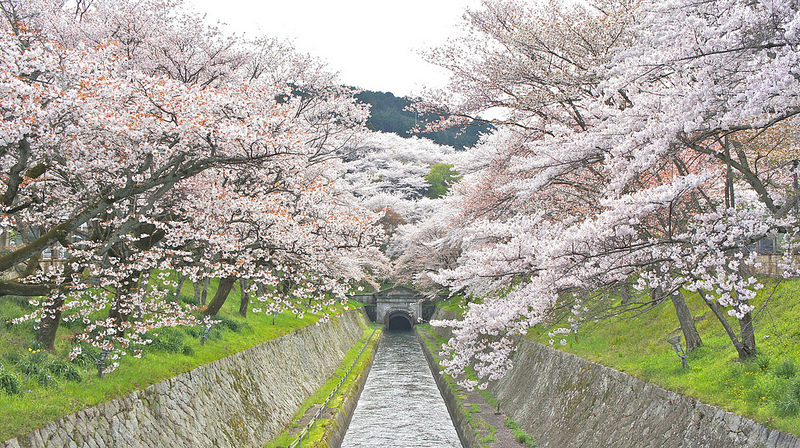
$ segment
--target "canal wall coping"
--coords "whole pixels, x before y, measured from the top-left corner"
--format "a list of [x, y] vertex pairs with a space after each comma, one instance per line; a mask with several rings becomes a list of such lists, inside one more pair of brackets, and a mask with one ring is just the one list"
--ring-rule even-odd
[[334, 372], [347, 352], [361, 337], [366, 324], [362, 313], [356, 310], [322, 324], [311, 326], [200, 367], [126, 396], [82, 410], [25, 435], [6, 441], [4, 446], [45, 448], [54, 447], [110, 447], [141, 448], [159, 446], [195, 448], [200, 447], [259, 447], [279, 434], [290, 421], [305, 399], [316, 391]]
[[445, 379], [441, 372], [438, 362], [424, 341], [417, 328], [414, 328], [414, 330], [434, 379], [445, 403], [457, 433], [462, 444], [463, 448], [481, 448], [482, 446], [470, 424], [467, 416], [450, 386]]
[[328, 448], [340, 448], [343, 440], [364, 388], [369, 374], [371, 370], [379, 345], [383, 338], [382, 332], [373, 350], [368, 354], [369, 360], [361, 371], [357, 373], [354, 387], [343, 397], [341, 406], [333, 410], [332, 425], [327, 428], [323, 436], [322, 445]]
[[[637, 379], [621, 372], [533, 342], [522, 340], [513, 359], [515, 365], [504, 378], [490, 384], [489, 390], [500, 403], [500, 409], [536, 439], [540, 448], [604, 448], [610, 446], [621, 448], [758, 448], [800, 448], [800, 438], [768, 428], [754, 421]], [[456, 315], [439, 309], [435, 319], [454, 319]], [[434, 328], [441, 337], [450, 338], [449, 328]]]

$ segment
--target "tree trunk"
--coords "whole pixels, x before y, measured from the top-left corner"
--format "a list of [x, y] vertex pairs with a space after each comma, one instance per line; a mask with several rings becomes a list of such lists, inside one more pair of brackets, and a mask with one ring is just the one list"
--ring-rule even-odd
[[756, 353], [756, 342], [754, 330], [754, 326], [751, 313], [749, 312], [744, 315], [742, 319], [739, 319], [742, 347], [739, 351], [739, 357], [742, 361], [755, 355]]
[[219, 286], [213, 298], [204, 312], [205, 316], [215, 316], [219, 311], [225, 302], [236, 281], [236, 277], [231, 276], [220, 279]]
[[249, 301], [248, 283], [247, 279], [243, 278], [240, 281], [240, 285], [241, 295], [240, 302], [239, 313], [242, 317], [246, 317]]
[[173, 297], [173, 301], [177, 303], [180, 299], [180, 295], [181, 291], [186, 279], [186, 276], [181, 273], [179, 276], [178, 283], [174, 292]]
[[201, 303], [202, 291], [202, 284], [199, 280], [198, 282], [192, 282], [193, 286], [194, 294], [194, 303], [198, 305], [202, 304]]
[[65, 297], [60, 291], [51, 305], [46, 308], [40, 320], [38, 329], [36, 331], [36, 340], [47, 350], [51, 352], [55, 352], [54, 345], [62, 314], [61, 308], [65, 301]]
[[66, 293], [69, 289], [69, 286], [72, 282], [72, 277], [74, 273], [70, 262], [73, 260], [68, 260], [64, 270], [64, 280], [56, 292], [55, 290], [53, 301], [45, 310], [39, 323], [39, 327], [36, 332], [36, 340], [46, 349], [51, 352], [55, 352], [54, 345], [62, 314], [61, 308], [64, 304], [66, 299]]
[[631, 284], [626, 280], [620, 285], [618, 290], [619, 294], [622, 298], [621, 305], [626, 305], [630, 303], [633, 297], [631, 290]]
[[[698, 290], [701, 296], [720, 322], [728, 335], [736, 350], [740, 361], [745, 361], [756, 353], [755, 339], [754, 334], [743, 334], [742, 340], [737, 336], [725, 315], [720, 309], [718, 304], [713, 300], [707, 297], [702, 290]], [[753, 327], [750, 313], [748, 313], [744, 319], [740, 320], [740, 329], [743, 331], [753, 332]]]
[[208, 290], [209, 288], [210, 278], [206, 277], [203, 279], [203, 283], [202, 290], [200, 304], [201, 306], [205, 306], [207, 302]]
[[686, 353], [688, 354], [697, 348], [703, 345], [700, 335], [696, 328], [691, 312], [686, 303], [683, 295], [680, 290], [677, 290], [672, 293], [671, 298], [674, 307], [686, 342]]

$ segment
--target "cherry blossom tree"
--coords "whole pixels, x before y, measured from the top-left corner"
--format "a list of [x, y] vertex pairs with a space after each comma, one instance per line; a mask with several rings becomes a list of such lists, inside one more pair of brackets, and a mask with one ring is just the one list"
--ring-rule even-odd
[[[20, 2], [2, 1], [2, 65], [0, 80], [4, 118], [0, 137], [4, 190], [3, 231], [23, 234], [23, 243], [0, 256], [3, 272], [17, 272], [0, 283], [0, 293], [45, 297], [31, 318], [38, 320], [40, 340], [51, 349], [63, 313], [86, 324], [83, 339], [120, 355], [132, 345], [147, 343], [146, 333], [161, 326], [198, 323], [193, 310], [167, 300], [165, 274], [159, 274], [160, 282], [150, 282], [151, 273], [178, 268], [198, 280], [202, 272], [223, 279], [219, 302], [235, 276], [267, 278], [277, 270], [301, 278], [306, 296], [320, 296], [321, 287], [341, 298], [340, 284], [376, 259], [368, 247], [381, 238], [372, 213], [357, 209], [335, 185], [340, 168], [336, 160], [352, 132], [366, 117], [366, 111], [311, 57], [294, 53], [290, 45], [266, 38], [243, 42], [229, 38], [171, 2], [95, 1], [72, 10], [57, 2]], [[63, 264], [40, 270], [38, 260], [44, 248], [61, 244], [72, 256]], [[109, 313], [106, 319], [89, 318], [100, 310]], [[287, 269], [289, 258], [303, 261]], [[326, 256], [339, 262], [326, 265]]]
[[[635, 279], [638, 287], [668, 294], [678, 306], [680, 289], [698, 291], [728, 333], [742, 360], [756, 353], [750, 301], [762, 284], [750, 273], [757, 266], [752, 244], [782, 232], [785, 236], [787, 276], [798, 271], [790, 256], [796, 243], [797, 222], [792, 213], [798, 194], [792, 183], [797, 164], [775, 157], [766, 164], [760, 155], [775, 150], [761, 144], [757, 137], [775, 131], [798, 113], [797, 7], [783, 2], [719, 1], [694, 3], [679, 0], [667, 2], [597, 2], [588, 9], [554, 3], [534, 8], [507, 1], [485, 1], [483, 11], [467, 13], [476, 34], [432, 54], [453, 72], [459, 95], [450, 107], [466, 115], [494, 106], [507, 107], [506, 129], [484, 142], [473, 168], [456, 166], [465, 177], [457, 188], [463, 217], [455, 232], [462, 235], [460, 266], [440, 272], [435, 280], [482, 298], [458, 324], [449, 346], [456, 354], [449, 368], [457, 370], [473, 362], [480, 377], [495, 379], [508, 367], [514, 339], [578, 292], [595, 290]], [[725, 310], [739, 322], [738, 334], [726, 319]], [[576, 301], [570, 309], [579, 319], [584, 306]]]

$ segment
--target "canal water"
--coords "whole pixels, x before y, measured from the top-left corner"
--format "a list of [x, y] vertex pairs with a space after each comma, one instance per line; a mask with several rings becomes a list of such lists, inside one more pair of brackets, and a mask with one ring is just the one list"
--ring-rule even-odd
[[416, 336], [412, 331], [385, 331], [364, 388], [341, 446], [345, 448], [462, 448], [461, 444], [445, 404], [441, 396]]

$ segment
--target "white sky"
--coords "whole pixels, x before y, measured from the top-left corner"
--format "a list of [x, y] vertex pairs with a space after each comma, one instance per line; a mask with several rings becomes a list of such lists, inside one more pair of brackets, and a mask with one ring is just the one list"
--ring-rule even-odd
[[330, 70], [339, 73], [341, 82], [345, 84], [376, 91], [389, 91], [400, 97], [419, 93], [423, 86], [443, 87], [447, 81], [447, 72], [426, 62], [419, 56], [418, 51], [440, 44], [458, 33], [462, 15], [467, 7], [477, 8], [481, 0], [206, 0], [187, 0], [187, 6], [207, 15], [209, 20], [218, 20], [227, 24], [226, 31], [245, 32], [247, 36], [264, 35], [291, 38], [299, 51], [311, 54], [326, 61]]

